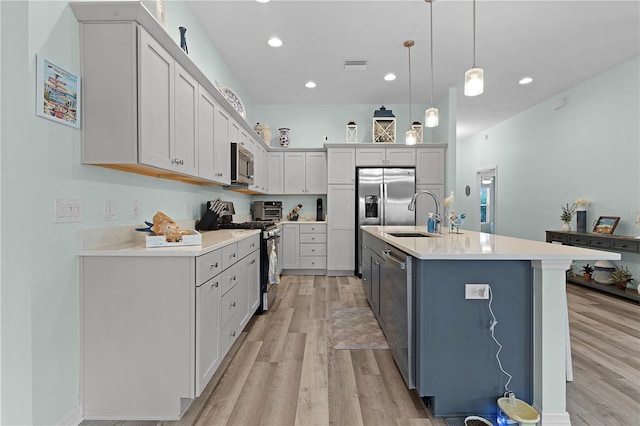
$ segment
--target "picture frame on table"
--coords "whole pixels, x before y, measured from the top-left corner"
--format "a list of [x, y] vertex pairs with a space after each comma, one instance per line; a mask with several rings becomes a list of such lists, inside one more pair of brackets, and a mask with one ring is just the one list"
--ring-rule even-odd
[[57, 65], [41, 55], [36, 55], [37, 70], [36, 75], [36, 114], [46, 119], [76, 128], [80, 128], [81, 94], [81, 79], [79, 74], [69, 71], [64, 68]]
[[597, 233], [606, 234], [613, 234], [614, 231], [621, 217], [613, 216], [600, 216], [596, 221], [594, 225], [593, 232]]

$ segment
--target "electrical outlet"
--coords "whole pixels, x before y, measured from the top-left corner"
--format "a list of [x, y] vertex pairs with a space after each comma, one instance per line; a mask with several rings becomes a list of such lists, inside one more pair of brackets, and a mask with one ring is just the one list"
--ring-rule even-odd
[[465, 284], [465, 299], [489, 299], [489, 284]]
[[140, 216], [140, 207], [138, 201], [133, 201], [132, 203], [131, 218], [134, 219], [138, 219]]

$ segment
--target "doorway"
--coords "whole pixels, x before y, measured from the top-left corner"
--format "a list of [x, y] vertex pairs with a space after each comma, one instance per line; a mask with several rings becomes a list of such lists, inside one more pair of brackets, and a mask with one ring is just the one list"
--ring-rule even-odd
[[478, 219], [476, 229], [481, 232], [495, 234], [496, 230], [497, 220], [496, 212], [497, 208], [497, 167], [477, 171], [476, 184], [478, 198], [477, 202], [478, 214]]

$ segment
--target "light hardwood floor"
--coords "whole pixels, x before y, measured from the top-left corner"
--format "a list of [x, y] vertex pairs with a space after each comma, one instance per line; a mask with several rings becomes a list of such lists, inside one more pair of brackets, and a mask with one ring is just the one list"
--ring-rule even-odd
[[[359, 279], [354, 277], [284, 276], [279, 287], [278, 299], [267, 315], [255, 316], [225, 359], [225, 363], [199, 399], [195, 401], [181, 421], [159, 423], [163, 425], [349, 425], [446, 425], [445, 420], [433, 418], [413, 391], [408, 391], [388, 350], [334, 350], [330, 343], [330, 309], [340, 307], [368, 307]], [[640, 310], [639, 305], [575, 285], [568, 285], [568, 292], [574, 373], [574, 382], [567, 384], [567, 407], [574, 425], [640, 425]], [[157, 422], [103, 422], [85, 421], [83, 425], [151, 425]]]

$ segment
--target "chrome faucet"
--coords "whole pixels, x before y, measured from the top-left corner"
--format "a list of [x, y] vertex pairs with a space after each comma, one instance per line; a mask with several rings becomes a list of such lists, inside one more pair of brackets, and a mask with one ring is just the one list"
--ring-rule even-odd
[[415, 206], [416, 200], [420, 194], [427, 194], [431, 196], [434, 200], [436, 205], [436, 210], [434, 218], [436, 224], [435, 229], [436, 234], [441, 234], [441, 223], [440, 208], [440, 204], [435, 194], [428, 190], [418, 190], [413, 196], [408, 206], [408, 210], [413, 211], [415, 210]]

